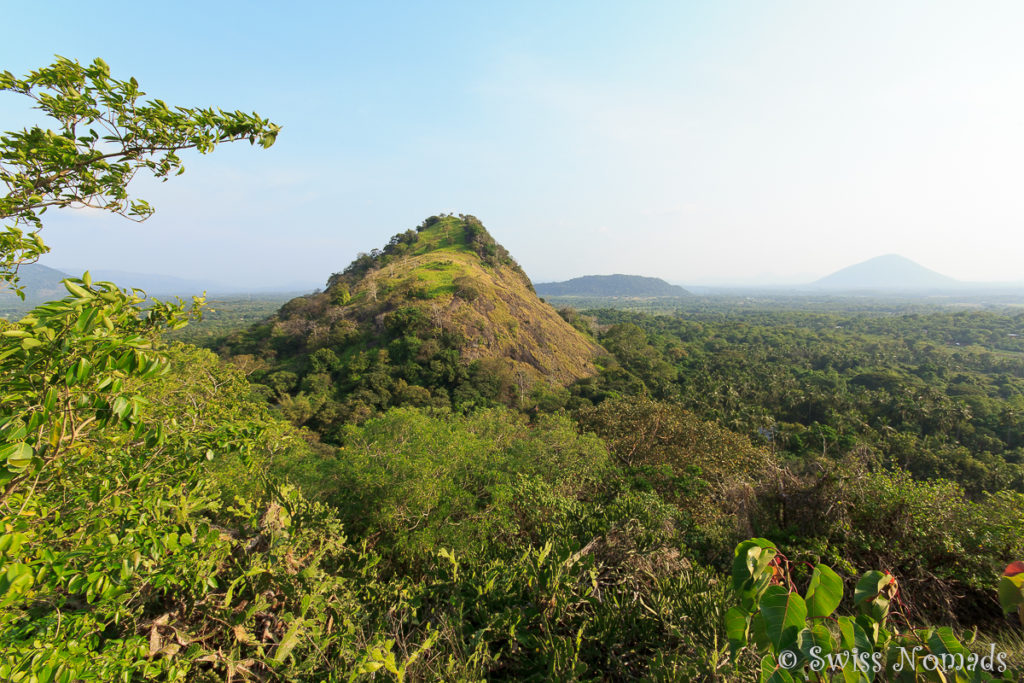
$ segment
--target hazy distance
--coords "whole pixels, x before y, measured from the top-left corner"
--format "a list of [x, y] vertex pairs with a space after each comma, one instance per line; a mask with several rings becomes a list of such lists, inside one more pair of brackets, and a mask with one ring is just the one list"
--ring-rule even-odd
[[[256, 111], [285, 126], [276, 147], [266, 152], [235, 145], [207, 158], [188, 157], [186, 174], [165, 184], [141, 183], [138, 194], [154, 203], [158, 214], [144, 225], [78, 212], [48, 214], [47, 239], [55, 251], [43, 263], [161, 274], [255, 287], [321, 284], [354, 257], [441, 210], [476, 214], [537, 283], [600, 273], [636, 273], [684, 284], [800, 284], [881, 254], [896, 253], [959, 281], [1024, 281], [1020, 159], [1024, 154], [1024, 45], [1018, 35], [1024, 12], [1020, 3], [872, 2], [852, 3], [734, 3], [657, 3], [605, 6], [585, 2], [490, 4], [451, 2], [396, 6], [350, 3], [305, 6], [302, 11], [253, 11], [249, 3], [204, 4], [186, 32], [158, 6], [114, 2], [105, 13], [82, 13], [71, 2], [23, 3], [4, 9], [10, 25], [47, 27], [10, 35], [2, 68], [23, 74], [60, 54], [85, 61], [101, 55], [119, 77], [135, 76], [150, 95], [178, 105], [210, 105]], [[34, 119], [22, 97], [1, 94], [0, 129], [13, 130]], [[132, 40], [110, 40], [113, 16], [118, 35], [146, 36], [147, 50]]]

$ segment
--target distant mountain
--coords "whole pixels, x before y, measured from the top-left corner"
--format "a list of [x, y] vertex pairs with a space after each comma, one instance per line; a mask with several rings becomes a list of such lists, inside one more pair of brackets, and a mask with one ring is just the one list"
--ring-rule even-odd
[[[233, 291], [237, 289], [223, 284], [207, 280], [195, 280], [167, 275], [148, 273], [143, 273], [113, 269], [98, 269], [92, 268], [88, 270], [94, 281], [110, 281], [123, 288], [135, 288], [143, 290], [150, 296], [189, 296], [195, 294], [200, 294], [204, 291]], [[85, 269], [77, 268], [64, 269], [76, 273], [80, 276]]]
[[895, 254], [891, 254], [873, 258], [842, 269], [812, 283], [811, 287], [839, 290], [869, 289], [876, 290], [911, 290], [960, 288], [964, 284], [959, 281], [922, 266], [911, 260]]
[[[19, 285], [23, 287], [26, 302], [38, 302], [51, 299], [61, 298], [69, 293], [61, 283], [69, 275], [58, 270], [39, 264], [26, 264], [19, 267]], [[10, 287], [0, 284], [0, 301], [14, 303], [21, 301]]]
[[[279, 293], [295, 293], [316, 289], [320, 284], [313, 281], [296, 281], [271, 285], [249, 285], [223, 282], [206, 278], [196, 279], [153, 273], [144, 273], [111, 269], [94, 269], [89, 269], [94, 281], [111, 281], [123, 288], [135, 288], [143, 290], [150, 296], [158, 297], [199, 295], [205, 291], [210, 295]], [[65, 271], [81, 274], [86, 269], [80, 268], [64, 268]]]
[[690, 292], [679, 286], [670, 284], [662, 279], [642, 276], [616, 274], [614, 275], [594, 275], [578, 277], [564, 282], [540, 283], [535, 285], [536, 293], [541, 296], [579, 296], [602, 297], [671, 297], [688, 296]]

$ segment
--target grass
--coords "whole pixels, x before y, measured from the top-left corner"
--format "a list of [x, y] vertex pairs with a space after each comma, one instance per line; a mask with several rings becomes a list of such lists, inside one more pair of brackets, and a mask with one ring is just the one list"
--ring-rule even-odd
[[425, 287], [427, 298], [432, 299], [453, 294], [455, 290], [454, 280], [465, 270], [451, 260], [429, 262], [416, 270], [416, 281]]
[[412, 255], [417, 256], [429, 253], [440, 252], [456, 253], [469, 251], [464, 229], [455, 217], [444, 217], [441, 221], [420, 233]]

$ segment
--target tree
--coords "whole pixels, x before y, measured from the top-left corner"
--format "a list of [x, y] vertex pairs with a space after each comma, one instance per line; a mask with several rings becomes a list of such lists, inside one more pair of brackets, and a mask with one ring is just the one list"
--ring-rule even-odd
[[48, 248], [39, 236], [45, 210], [56, 207], [89, 207], [109, 211], [137, 221], [146, 220], [155, 210], [144, 200], [130, 197], [127, 186], [141, 169], [162, 180], [185, 171], [178, 151], [194, 149], [205, 155], [222, 142], [245, 140], [266, 148], [274, 143], [280, 127], [257, 115], [210, 108], [171, 107], [159, 99], [142, 101], [144, 94], [134, 77], [126, 81], [112, 78], [107, 64], [97, 57], [89, 67], [59, 56], [53, 64], [19, 78], [6, 71], [0, 73], [0, 90], [24, 94], [57, 124], [55, 130], [35, 126], [0, 136], [0, 180], [7, 186], [7, 194], [0, 199], [0, 218], [4, 223], [0, 238], [0, 280], [16, 284], [19, 265], [36, 261]]
[[[7, 680], [74, 680], [180, 679], [189, 675], [192, 659], [213, 654], [194, 651], [173, 659], [179, 645], [164, 649], [157, 623], [150, 628], [150, 641], [142, 632], [144, 615], [171, 612], [178, 601], [196, 601], [219, 585], [213, 575], [226, 568], [235, 544], [212, 532], [204, 515], [216, 509], [216, 498], [197, 464], [220, 454], [237, 453], [245, 457], [273, 422], [254, 417], [251, 407], [233, 415], [210, 414], [210, 420], [196, 419], [195, 384], [180, 391], [188, 401], [162, 416], [158, 397], [142, 395], [171, 370], [173, 356], [158, 347], [159, 330], [183, 325], [189, 316], [184, 303], [144, 302], [141, 291], [124, 292], [112, 283], [95, 283], [86, 275], [64, 281], [70, 297], [38, 307], [16, 324], [0, 323], [0, 678]], [[142, 220], [154, 211], [146, 202], [129, 198], [127, 185], [140, 169], [162, 178], [183, 168], [177, 152], [189, 148], [205, 154], [221, 142], [244, 139], [268, 147], [279, 128], [258, 116], [207, 109], [172, 108], [158, 100], [142, 103], [137, 81], [115, 81], [101, 59], [86, 67], [60, 57], [54, 65], [19, 79], [6, 72], [0, 75], [1, 89], [26, 94], [59, 124], [56, 131], [36, 127], [0, 136], [0, 176], [9, 191], [0, 200], [0, 218], [7, 224], [0, 236], [0, 282], [16, 282], [18, 266], [48, 251], [39, 234], [43, 213], [51, 207], [88, 206]], [[161, 550], [145, 558], [150, 540], [161, 539]], [[175, 634], [192, 627], [174, 623]]]

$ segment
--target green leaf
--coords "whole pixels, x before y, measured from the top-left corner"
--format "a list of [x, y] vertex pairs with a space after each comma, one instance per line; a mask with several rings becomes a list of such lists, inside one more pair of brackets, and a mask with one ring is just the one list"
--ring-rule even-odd
[[962, 655], [966, 658], [970, 653], [960, 642], [950, 626], [937, 627], [928, 639], [928, 645], [932, 653], [941, 655], [942, 654]]
[[66, 279], [63, 283], [66, 289], [73, 295], [78, 298], [91, 298], [92, 296], [88, 291]]
[[18, 442], [0, 447], [0, 461], [5, 461], [8, 467], [14, 470], [19, 471], [28, 467], [31, 462], [34, 452], [32, 447], [27, 442]]
[[837, 619], [841, 637], [841, 643], [840, 645], [843, 650], [852, 650], [855, 648], [860, 652], [873, 652], [872, 643], [860, 625], [858, 625], [852, 617], [844, 616]]
[[17, 556], [22, 545], [26, 542], [28, 538], [26, 534], [19, 532], [15, 532], [0, 536], [0, 556], [4, 556], [12, 558]]
[[773, 544], [765, 539], [749, 539], [739, 544], [734, 552], [734, 559], [732, 572], [733, 586], [740, 600], [742, 607], [748, 611], [754, 611], [758, 599], [771, 581], [771, 573], [765, 570], [777, 555], [777, 550]]
[[799, 632], [806, 627], [807, 608], [804, 600], [798, 594], [789, 592], [786, 588], [779, 586], [769, 586], [760, 600], [759, 607], [765, 621], [765, 626], [769, 639], [777, 653], [787, 649], [795, 648]]
[[748, 642], [748, 638], [747, 634], [750, 623], [750, 615], [742, 610], [738, 607], [732, 607], [727, 612], [725, 616], [725, 622], [727, 637], [729, 641], [731, 657], [734, 661], [737, 654]]
[[858, 606], [873, 599], [878, 596], [881, 591], [891, 580], [891, 576], [879, 570], [872, 570], [865, 573], [858, 582], [855, 589], [854, 600], [854, 604]]
[[6, 607], [18, 601], [30, 589], [34, 582], [32, 572], [28, 566], [20, 563], [14, 563], [9, 565], [0, 577], [0, 607]]
[[734, 552], [734, 560], [732, 573], [734, 590], [739, 590], [748, 579], [755, 578], [766, 567], [777, 554], [777, 550], [771, 542], [761, 537], [744, 541], [738, 544]]
[[761, 659], [761, 667], [759, 679], [759, 683], [795, 683], [792, 676], [786, 669], [781, 668], [774, 653], [769, 653]]
[[798, 635], [798, 646], [801, 653], [808, 660], [834, 653], [836, 649], [836, 641], [828, 629], [824, 624], [818, 623], [800, 631]]
[[1013, 576], [1002, 576], [999, 581], [998, 586], [998, 595], [1000, 604], [1005, 614], [1009, 614], [1017, 609], [1022, 604], [1024, 604], [1024, 574], [1017, 574]]
[[819, 564], [814, 569], [806, 595], [806, 600], [809, 618], [813, 619], [826, 617], [832, 614], [841, 602], [843, 593], [843, 581], [831, 568]]
[[299, 635], [302, 625], [302, 619], [297, 619], [291, 626], [282, 638], [275, 650], [273, 655], [273, 659], [282, 663], [299, 643]]
[[768, 649], [771, 645], [771, 643], [766, 628], [763, 614], [759, 612], [752, 616], [751, 621], [750, 635], [752, 636], [755, 644], [758, 649]]

